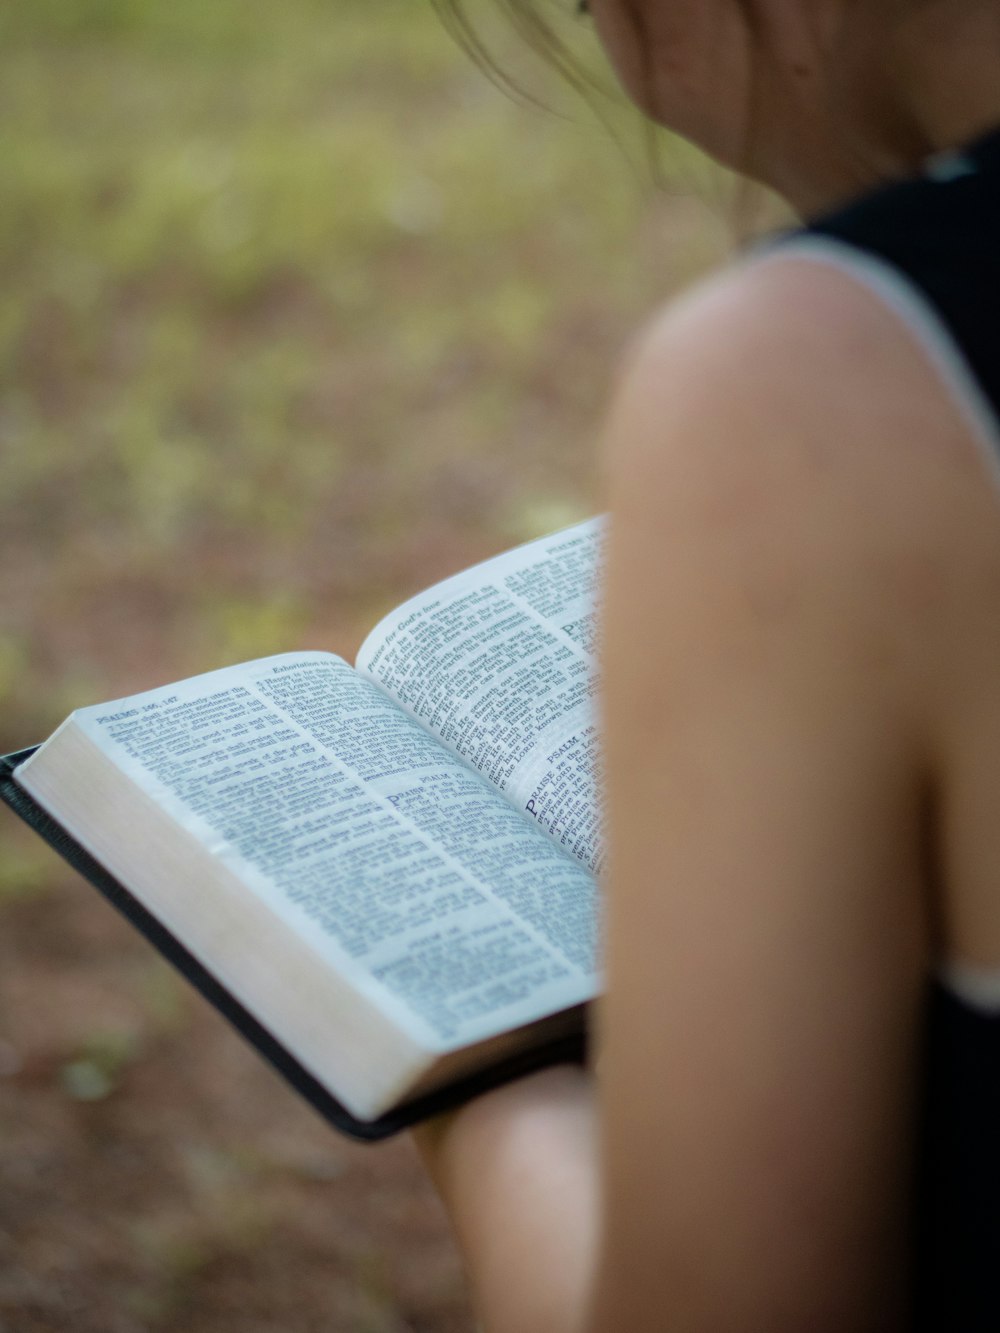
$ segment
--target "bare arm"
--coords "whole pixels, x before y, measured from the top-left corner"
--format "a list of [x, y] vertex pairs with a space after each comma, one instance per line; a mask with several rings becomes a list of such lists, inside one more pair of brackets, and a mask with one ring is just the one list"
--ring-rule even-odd
[[594, 1096], [589, 1074], [566, 1065], [546, 1071], [482, 1097], [452, 1115], [417, 1131], [417, 1143], [449, 1210], [468, 1265], [474, 1298], [491, 1333], [577, 1333], [584, 1324], [596, 1257], [597, 1187]]
[[612, 544], [607, 592], [605, 708], [612, 851], [608, 921], [608, 997], [602, 1012], [596, 1143], [585, 1087], [555, 1074], [460, 1111], [427, 1148], [468, 1257], [488, 1329], [650, 1333], [891, 1329], [901, 1310], [915, 1048], [926, 949], [920, 837], [930, 774], [935, 607], [915, 594], [937, 552], [932, 522], [938, 435], [907, 419], [914, 400], [882, 389], [921, 376], [920, 360], [880, 310], [834, 275], [791, 267], [733, 279], [648, 337], [627, 378], [611, 423]]

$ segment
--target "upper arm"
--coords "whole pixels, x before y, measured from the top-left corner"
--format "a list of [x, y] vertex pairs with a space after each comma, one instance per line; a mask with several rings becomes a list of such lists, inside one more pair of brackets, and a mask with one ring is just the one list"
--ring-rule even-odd
[[934, 611], [910, 593], [928, 553], [920, 526], [928, 483], [914, 449], [907, 397], [879, 394], [885, 375], [909, 375], [912, 349], [880, 341], [884, 326], [834, 275], [801, 276], [777, 266], [730, 280], [647, 336], [624, 380], [609, 432], [612, 521], [605, 615], [605, 719], [611, 840], [606, 1001], [601, 1014], [600, 1078], [605, 1194], [596, 1328], [818, 1330], [889, 1326], [901, 1261], [917, 1019], [926, 942], [921, 894], [920, 825], [927, 773], [926, 676], [914, 662]]

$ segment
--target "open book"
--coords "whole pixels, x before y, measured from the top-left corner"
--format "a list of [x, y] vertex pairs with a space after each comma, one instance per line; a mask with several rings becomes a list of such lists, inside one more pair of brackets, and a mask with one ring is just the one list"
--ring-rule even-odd
[[75, 712], [40, 748], [15, 766], [2, 794], [122, 906], [318, 1105], [328, 1098], [340, 1126], [370, 1138], [579, 1044], [586, 1004], [597, 993], [598, 872], [601, 856], [593, 645], [601, 520], [591, 520], [457, 574], [390, 613], [366, 638], [353, 669], [331, 653], [305, 652], [266, 658]]

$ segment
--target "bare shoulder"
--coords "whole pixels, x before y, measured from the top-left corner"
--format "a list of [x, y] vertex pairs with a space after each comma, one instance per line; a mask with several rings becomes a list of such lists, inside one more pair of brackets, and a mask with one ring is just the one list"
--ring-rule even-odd
[[[676, 701], [685, 690], [704, 692], [708, 716], [755, 675], [750, 666], [762, 663], [747, 712], [762, 716], [761, 698], [780, 680], [771, 726], [782, 724], [791, 698], [801, 702], [800, 727], [827, 718], [833, 747], [855, 733], [858, 749], [843, 766], [846, 774], [877, 770], [876, 746], [908, 755], [900, 774], [930, 767], [943, 804], [941, 854], [948, 899], [948, 949], [968, 957], [1000, 958], [1000, 919], [993, 890], [1000, 867], [994, 812], [985, 794], [996, 790], [1000, 737], [1000, 490], [991, 442], [978, 434], [942, 369], [904, 320], [875, 293], [837, 268], [790, 255], [736, 268], [658, 317], [637, 340], [624, 366], [608, 430], [606, 461], [613, 516], [605, 638], [612, 758], [626, 774], [653, 729], [641, 714], [630, 731], [630, 700], [658, 698], [665, 729], [677, 727]], [[641, 633], [645, 652], [629, 652]]]
[[605, 461], [614, 508], [628, 515], [637, 560], [662, 562], [684, 552], [711, 551], [714, 566], [758, 570], [762, 578], [816, 580], [850, 587], [855, 608], [880, 598], [897, 616], [916, 615], [911, 632], [927, 631], [934, 614], [972, 617], [977, 580], [1000, 574], [997, 464], [923, 344], [891, 307], [849, 274], [791, 253], [737, 266], [656, 317], [635, 342], [624, 363], [608, 429]]
[[789, 250], [735, 266], [658, 314], [635, 340], [622, 367], [618, 405], [631, 429], [612, 437], [612, 463], [619, 449], [655, 444], [660, 424], [678, 423], [674, 438], [682, 438], [684, 424], [701, 423], [700, 435], [735, 421], [746, 448], [771, 442], [776, 449], [797, 439], [803, 449], [831, 440], [837, 466], [856, 466], [873, 440], [880, 445], [871, 461], [897, 473], [902, 457], [910, 468], [924, 464], [966, 471], [973, 482], [982, 481], [983, 453], [970, 438], [969, 424], [928, 353], [897, 312], [849, 273]]

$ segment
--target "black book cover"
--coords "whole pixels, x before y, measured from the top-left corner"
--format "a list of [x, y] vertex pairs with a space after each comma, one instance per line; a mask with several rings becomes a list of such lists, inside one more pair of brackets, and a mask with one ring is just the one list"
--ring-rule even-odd
[[19, 786], [13, 776], [15, 768], [34, 752], [34, 747], [0, 756], [0, 798], [68, 863], [98, 889], [236, 1029], [334, 1128], [355, 1139], [370, 1142], [385, 1138], [473, 1098], [483, 1092], [541, 1068], [563, 1062], [581, 1063], [585, 1058], [586, 1040], [584, 1034], [563, 1038], [515, 1056], [474, 1075], [395, 1108], [372, 1122], [359, 1120], [331, 1095], [254, 1016], [117, 880]]

